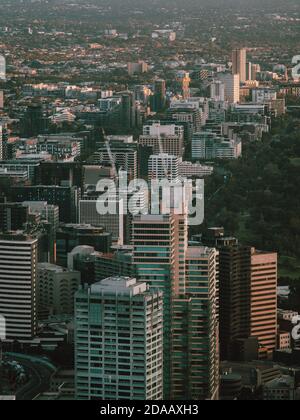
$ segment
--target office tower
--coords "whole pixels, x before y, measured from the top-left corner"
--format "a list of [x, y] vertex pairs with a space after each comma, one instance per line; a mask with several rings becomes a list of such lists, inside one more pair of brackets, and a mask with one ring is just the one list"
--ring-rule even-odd
[[[9, 137], [8, 133], [7, 126], [6, 124], [0, 124], [0, 160], [2, 160], [13, 159], [15, 155], [15, 145], [13, 142], [9, 143]], [[0, 95], [1, 97], [1, 93], [0, 91]]]
[[183, 111], [184, 112], [191, 112], [192, 110], [196, 111], [193, 118], [198, 128], [205, 125], [207, 119], [209, 115], [209, 101], [207, 98], [197, 97], [192, 97], [185, 100], [181, 100], [175, 99], [171, 101], [170, 108], [167, 112], [172, 112], [173, 118], [178, 110], [179, 114]]
[[148, 71], [148, 67], [147, 63], [143, 61], [140, 61], [136, 63], [131, 62], [127, 64], [128, 72], [129, 75], [132, 76], [136, 74], [140, 74], [145, 73]]
[[225, 101], [227, 101], [231, 104], [239, 103], [240, 99], [240, 76], [237, 74], [232, 75], [227, 73], [228, 74], [225, 74], [219, 75], [219, 79], [224, 83], [225, 87]]
[[5, 81], [6, 79], [6, 58], [2, 55], [0, 53], [0, 80]]
[[23, 135], [27, 137], [31, 137], [48, 132], [49, 120], [47, 112], [42, 105], [36, 104], [31, 104], [27, 109], [27, 111], [25, 112], [21, 121], [21, 130]]
[[10, 341], [16, 341], [25, 342], [33, 339], [36, 334], [37, 321], [36, 304], [36, 273], [38, 253], [38, 240], [20, 233], [14, 233], [10, 234], [0, 234], [0, 314], [6, 319], [6, 339]]
[[6, 169], [14, 171], [23, 171], [27, 173], [27, 176], [30, 181], [35, 184], [37, 179], [37, 172], [38, 168], [41, 163], [41, 159], [16, 159], [12, 158], [11, 160], [9, 156], [8, 156], [6, 160], [2, 161], [0, 161], [0, 168], [2, 169]]
[[170, 181], [176, 181], [179, 177], [179, 157], [166, 154], [160, 154], [158, 155], [152, 155], [149, 160], [148, 167], [148, 180], [157, 179], [159, 180], [166, 179]]
[[67, 267], [68, 263], [68, 254], [74, 250], [77, 246], [89, 246], [94, 248], [98, 252], [108, 253], [112, 243], [112, 237], [110, 233], [106, 232], [104, 228], [89, 225], [71, 224], [62, 225], [62, 223], [56, 233], [56, 240], [57, 264], [61, 266]]
[[246, 74], [247, 52], [248, 51], [244, 48], [242, 49], [237, 49], [233, 50], [232, 55], [232, 74], [235, 75], [239, 75], [240, 77], [240, 82], [242, 83], [246, 82], [247, 79]]
[[198, 133], [194, 133], [192, 140], [192, 159], [193, 161], [204, 159], [208, 160], [213, 159], [235, 159], [241, 156], [242, 150], [242, 144], [241, 139], [232, 140], [223, 136], [219, 136], [213, 132], [209, 131], [203, 131]]
[[152, 110], [156, 112], [161, 112], [159, 111], [165, 110], [164, 109], [166, 105], [166, 84], [165, 80], [160, 79], [155, 81], [154, 86], [154, 94], [152, 98]]
[[251, 253], [251, 313], [250, 336], [258, 338], [260, 345], [267, 349], [269, 355], [271, 356], [276, 347], [277, 327], [277, 281], [278, 277], [277, 266], [277, 253], [262, 252], [252, 248]]
[[113, 246], [111, 252], [107, 253], [98, 253], [95, 257], [95, 277], [96, 281], [100, 281], [112, 275], [114, 276], [129, 277], [136, 277], [135, 267], [133, 264], [133, 247], [129, 245], [123, 245], [121, 246]]
[[269, 102], [276, 101], [277, 99], [277, 90], [276, 88], [264, 87], [260, 87], [252, 89], [252, 102], [258, 104], [265, 104]]
[[94, 153], [94, 163], [98, 165], [103, 165], [112, 166], [111, 155], [117, 171], [121, 170], [128, 172], [128, 179], [136, 179], [138, 174], [138, 146], [136, 142], [130, 141], [124, 141], [119, 138], [114, 138], [109, 141], [110, 147], [110, 153], [106, 145], [101, 145], [98, 149], [98, 151]]
[[0, 109], [1, 111], [4, 107], [4, 92], [0, 90]]
[[178, 91], [178, 92], [182, 97], [185, 100], [189, 99], [190, 95], [190, 83], [191, 81], [189, 73], [185, 71], [178, 71], [176, 75], [176, 87]]
[[194, 106], [190, 106], [189, 104], [183, 103], [179, 103], [180, 106], [172, 107], [167, 110], [167, 117], [174, 121], [174, 123], [180, 125], [181, 123], [185, 130], [185, 140], [187, 145], [191, 137], [192, 133], [201, 130], [202, 123], [203, 117], [203, 113], [201, 109]]
[[54, 205], [59, 207], [59, 212], [60, 222], [67, 223], [77, 222], [78, 214], [78, 205], [80, 190], [76, 187], [49, 185], [39, 185], [37, 186], [20, 186], [12, 187], [11, 191], [12, 199], [17, 202], [31, 201], [36, 202], [46, 202], [49, 204]]
[[38, 317], [41, 321], [47, 319], [49, 315], [74, 315], [74, 298], [75, 294], [79, 289], [81, 282], [81, 277], [79, 271], [72, 271], [66, 268], [47, 263], [39, 263], [37, 266], [37, 309]]
[[41, 161], [36, 170], [36, 179], [35, 183], [39, 185], [46, 185], [67, 186], [72, 187], [83, 188], [83, 171], [82, 164], [77, 162], [63, 162]]
[[277, 254], [257, 251], [253, 248], [236, 245], [220, 247], [219, 251], [220, 305], [220, 338], [222, 359], [232, 359], [245, 357], [236, 353], [234, 348], [238, 340], [253, 337], [257, 338], [261, 348], [265, 348], [270, 356], [276, 347], [277, 325], [276, 313], [277, 309]]
[[217, 312], [217, 252], [214, 248], [198, 247], [188, 247], [186, 254], [186, 285], [184, 294], [173, 299], [173, 326], [172, 331], [173, 335], [172, 352], [172, 398], [176, 399], [201, 400], [217, 400], [219, 393], [219, 328]]
[[138, 278], [148, 284], [151, 290], [159, 290], [163, 292], [164, 308], [164, 399], [217, 399], [218, 393], [218, 362], [219, 358], [218, 343], [218, 322], [216, 314], [216, 301], [217, 297], [216, 284], [217, 277], [216, 272], [217, 267], [216, 252], [212, 250], [202, 250], [194, 251], [188, 247], [187, 214], [177, 215], [176, 214], [154, 216], [137, 216], [133, 222], [133, 237], [132, 242], [134, 247], [133, 260]]
[[11, 231], [22, 230], [24, 226], [28, 221], [28, 214], [29, 216], [28, 208], [24, 207], [21, 203], [13, 203], [4, 201], [3, 203], [0, 203], [0, 232], [7, 232]]
[[120, 112], [120, 123], [123, 129], [131, 129], [135, 127], [136, 125], [136, 106], [135, 102], [134, 93], [133, 92], [125, 91], [127, 92], [123, 92], [119, 93], [120, 97], [121, 97]]
[[184, 129], [182, 126], [178, 126], [174, 124], [170, 125], [161, 125], [159, 121], [151, 125], [144, 125], [143, 130], [143, 134], [139, 138], [139, 146], [153, 147], [153, 154], [160, 154], [162, 153], [182, 157], [184, 150]]
[[[171, 303], [174, 288], [178, 289], [180, 281], [178, 266], [178, 260], [175, 268], [175, 260], [176, 254], [181, 248], [184, 253], [185, 249], [184, 244], [179, 244], [179, 240], [185, 242], [185, 237], [179, 239], [178, 229], [178, 226], [173, 215], [151, 216], [136, 216], [133, 221], [133, 237], [132, 242], [134, 246], [134, 257], [133, 261], [136, 266], [137, 275], [139, 279], [149, 285], [151, 290], [159, 290], [163, 292], [164, 310], [164, 398], [169, 398], [171, 394], [171, 355], [172, 349], [171, 345], [172, 315], [172, 310]], [[184, 268], [181, 272], [181, 279], [184, 283], [185, 273]]]
[[256, 79], [253, 79], [252, 74], [252, 64], [251, 62], [247, 62], [246, 65], [246, 80], [248, 81], [252, 81]]
[[81, 400], [159, 400], [163, 399], [162, 359], [163, 347], [163, 319], [162, 294], [157, 291], [150, 291], [145, 282], [137, 282], [135, 278], [117, 277], [111, 277], [78, 292], [75, 299], [75, 367], [76, 399]]
[[225, 85], [223, 82], [216, 80], [212, 82], [210, 86], [210, 97], [215, 101], [225, 101]]
[[79, 201], [79, 224], [84, 225], [91, 225], [96, 227], [100, 227], [104, 228], [106, 232], [110, 234], [112, 239], [114, 243], [123, 244], [125, 239], [125, 232], [126, 228], [127, 218], [124, 212], [124, 207], [123, 202], [120, 198], [112, 196], [109, 202], [113, 209], [112, 213], [101, 214], [98, 212], [97, 205], [98, 196], [84, 196], [82, 200]]
[[258, 64], [251, 64], [251, 70], [252, 80], [257, 80], [258, 73], [262, 72], [261, 71], [261, 66]]
[[56, 231], [59, 226], [59, 207], [54, 205], [50, 205], [45, 202], [41, 202], [27, 201], [29, 202], [24, 202], [22, 203], [24, 207], [28, 208], [30, 214], [36, 214], [40, 215], [41, 220], [44, 220], [48, 222], [52, 226], [53, 232], [57, 232]]

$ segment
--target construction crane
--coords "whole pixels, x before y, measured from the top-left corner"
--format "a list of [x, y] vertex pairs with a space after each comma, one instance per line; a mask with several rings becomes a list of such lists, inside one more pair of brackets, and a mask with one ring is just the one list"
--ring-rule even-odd
[[159, 148], [160, 153], [162, 161], [162, 164], [165, 176], [168, 180], [169, 176], [169, 173], [166, 161], [165, 162], [164, 155], [165, 155], [162, 143], [161, 136], [159, 129], [158, 128], [158, 133], [157, 133]]
[[109, 158], [113, 172], [113, 174], [116, 180], [118, 177], [118, 172], [116, 166], [114, 157], [111, 150], [110, 143], [110, 142], [106, 135], [104, 128], [102, 128], [102, 132], [106, 147]]

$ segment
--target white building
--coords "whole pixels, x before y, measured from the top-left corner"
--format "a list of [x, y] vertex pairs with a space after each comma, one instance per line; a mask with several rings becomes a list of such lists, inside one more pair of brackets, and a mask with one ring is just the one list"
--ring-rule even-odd
[[167, 125], [162, 125], [158, 122], [151, 125], [144, 125], [143, 130], [143, 134], [139, 138], [139, 145], [144, 146], [153, 147], [153, 154], [167, 154], [182, 157], [184, 149], [184, 127], [173, 124]]
[[162, 293], [158, 291], [150, 291], [146, 283], [139, 283], [135, 278], [121, 277], [110, 277], [76, 293], [75, 314], [75, 366], [76, 400], [163, 400], [163, 302]]
[[161, 154], [157, 155], [152, 155], [149, 160], [148, 167], [148, 180], [155, 179], [167, 179], [171, 181], [177, 180], [179, 176], [179, 157], [166, 154]]
[[193, 177], [200, 178], [212, 175], [214, 168], [211, 166], [203, 165], [199, 163], [194, 163], [186, 161], [179, 161], [179, 176], [185, 178], [183, 177], [190, 178], [195, 178]]
[[2, 55], [0, 55], [0, 80], [6, 80], [6, 58]]
[[204, 132], [194, 133], [192, 140], [192, 159], [195, 160], [225, 159], [235, 159], [241, 156], [242, 152], [242, 143], [240, 139], [231, 139], [219, 136], [215, 133], [211, 131], [202, 131]]
[[240, 100], [240, 79], [239, 74], [234, 74], [234, 75], [223, 73], [225, 74], [220, 74], [218, 77], [220, 81], [224, 83], [225, 87], [225, 101], [227, 101], [232, 104], [238, 103]]
[[265, 88], [261, 87], [263, 88], [258, 88], [252, 89], [252, 102], [255, 103], [264, 103], [278, 99], [277, 98], [277, 93], [276, 89], [269, 88], [267, 87]]
[[32, 340], [36, 334], [37, 319], [36, 306], [36, 287], [37, 283], [36, 275], [38, 251], [38, 240], [17, 232], [17, 233], [5, 235], [0, 235], [0, 313], [6, 322], [6, 339], [10, 341], [16, 340], [24, 342]]

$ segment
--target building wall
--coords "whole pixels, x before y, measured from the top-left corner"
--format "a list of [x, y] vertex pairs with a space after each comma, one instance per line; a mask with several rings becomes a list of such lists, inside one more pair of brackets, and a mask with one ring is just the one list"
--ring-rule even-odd
[[6, 337], [9, 340], [27, 341], [32, 339], [36, 333], [36, 323], [37, 319], [36, 306], [36, 276], [38, 245], [38, 240], [27, 237], [16, 237], [2, 235], [0, 238], [0, 314], [5, 317], [7, 330]]

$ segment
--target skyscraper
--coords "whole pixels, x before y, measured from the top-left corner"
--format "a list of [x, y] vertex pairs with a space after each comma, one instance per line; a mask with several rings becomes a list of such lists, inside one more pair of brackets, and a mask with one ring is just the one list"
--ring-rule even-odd
[[247, 50], [244, 48], [240, 49], [234, 49], [232, 53], [232, 74], [235, 75], [239, 75], [240, 77], [240, 82], [243, 83], [247, 80], [246, 63], [247, 65]]
[[6, 79], [6, 58], [2, 55], [0, 53], [0, 80], [1, 80], [5, 81]]
[[239, 74], [236, 74], [232, 75], [228, 73], [224, 73], [224, 74], [219, 75], [219, 79], [224, 83], [225, 87], [225, 100], [232, 104], [238, 103], [240, 100], [240, 78]]
[[[164, 308], [164, 397], [169, 399], [171, 390], [171, 347], [172, 309], [171, 305], [173, 293], [173, 290], [179, 288], [180, 278], [184, 284], [185, 273], [184, 266], [181, 271], [182, 277], [179, 276], [178, 256], [176, 262], [176, 254], [180, 249], [185, 253], [186, 244], [184, 244], [186, 234], [179, 236], [178, 231], [178, 224], [173, 215], [161, 215], [155, 216], [136, 216], [133, 221], [133, 235], [134, 255], [133, 262], [136, 267], [137, 276], [140, 280], [145, 282], [149, 285], [151, 290], [159, 290], [163, 292]], [[184, 241], [180, 244], [179, 245], [179, 241]], [[187, 229], [186, 225], [183, 229]], [[184, 257], [182, 263], [184, 264]]]
[[152, 107], [155, 112], [159, 112], [163, 110], [165, 108], [166, 102], [166, 84], [165, 80], [160, 79], [155, 81], [154, 86], [154, 90], [153, 103]]
[[217, 313], [217, 252], [214, 248], [198, 247], [188, 247], [186, 254], [186, 282], [185, 293], [178, 296], [173, 299], [172, 317], [173, 321], [172, 332], [173, 336], [172, 341], [172, 398], [177, 399], [200, 400], [217, 400], [219, 395], [219, 327]]
[[210, 96], [213, 100], [218, 101], [225, 101], [225, 86], [224, 82], [218, 80], [214, 80], [210, 86]]
[[186, 214], [178, 215], [172, 214], [156, 216], [139, 216], [134, 219], [133, 226], [134, 263], [139, 280], [148, 283], [151, 290], [159, 290], [163, 292], [164, 310], [164, 399], [217, 399], [219, 386], [218, 373], [219, 366], [218, 335], [218, 322], [216, 312], [216, 302], [217, 296], [216, 251], [211, 249], [194, 249], [188, 247], [188, 230]]
[[16, 233], [17, 234], [0, 234], [0, 314], [6, 319], [6, 339], [12, 341], [17, 340], [21, 342], [25, 342], [33, 339], [36, 333], [37, 322], [36, 303], [36, 275], [38, 248], [38, 240], [25, 235]]
[[163, 364], [162, 353], [163, 330], [162, 293], [157, 291], [150, 291], [145, 283], [138, 283], [135, 278], [117, 277], [111, 277], [93, 285], [87, 289], [79, 291], [76, 295], [75, 310], [75, 361], [76, 383], [76, 399], [83, 400], [161, 400], [163, 396], [162, 368]]
[[166, 154], [160, 154], [158, 155], [152, 155], [149, 160], [148, 167], [148, 180], [155, 179], [161, 180], [166, 178], [170, 181], [178, 180], [179, 174], [179, 157]]
[[233, 358], [237, 357], [233, 349], [236, 340], [257, 337], [260, 346], [265, 348], [270, 356], [275, 349], [276, 345], [277, 323], [277, 253], [259, 252], [253, 248], [237, 245], [224, 246], [220, 248], [219, 264], [220, 288], [220, 333], [221, 353], [222, 359]]

